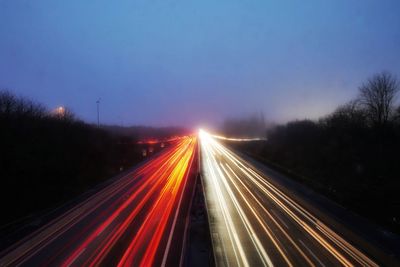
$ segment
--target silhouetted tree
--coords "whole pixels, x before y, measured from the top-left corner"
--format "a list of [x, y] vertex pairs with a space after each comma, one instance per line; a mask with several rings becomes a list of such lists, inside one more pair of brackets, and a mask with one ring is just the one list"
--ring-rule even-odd
[[76, 120], [76, 116], [75, 115], [69, 108], [63, 107], [57, 107], [52, 113], [54, 117], [60, 120], [67, 121], [74, 121]]
[[366, 118], [366, 113], [362, 108], [360, 104], [360, 101], [356, 100], [352, 100], [345, 104], [340, 106], [329, 116], [328, 117], [330, 122], [335, 122], [345, 124], [362, 124], [365, 122]]
[[343, 205], [363, 215], [383, 224], [400, 233], [400, 225], [392, 219], [400, 217], [400, 209], [398, 209], [398, 193], [400, 189], [398, 150], [400, 152], [400, 107], [394, 107], [396, 95], [399, 90], [398, 81], [388, 73], [382, 73], [374, 76], [361, 86], [359, 98], [340, 106], [331, 114], [317, 121], [303, 120], [290, 122], [276, 127], [268, 131], [268, 141], [263, 144], [263, 148], [256, 150], [251, 144], [238, 146], [231, 144], [259, 158], [261, 157], [273, 167], [329, 196]]
[[41, 117], [45, 117], [47, 114], [46, 108], [39, 104], [33, 102], [29, 100], [23, 98], [19, 98], [7, 91], [0, 91], [0, 114], [3, 115], [22, 116]]
[[398, 123], [400, 123], [400, 106], [398, 106], [395, 113], [394, 118], [394, 120]]
[[359, 98], [360, 102], [366, 110], [368, 117], [373, 124], [377, 125], [381, 125], [386, 124], [390, 117], [394, 109], [394, 103], [396, 95], [399, 90], [399, 85], [395, 77], [394, 77], [389, 73], [384, 72], [375, 75], [371, 78], [359, 88], [360, 93]]
[[[0, 207], [2, 214], [0, 225], [34, 212], [52, 207], [82, 192], [94, 184], [115, 174], [124, 163], [127, 168], [142, 159], [133, 141], [131, 145], [119, 145], [115, 137], [105, 131], [79, 121], [68, 109], [61, 108], [58, 113], [49, 111], [41, 105], [24, 98], [18, 97], [7, 91], [0, 91]], [[10, 205], [10, 199], [18, 199]], [[130, 153], [123, 153], [125, 149]]]

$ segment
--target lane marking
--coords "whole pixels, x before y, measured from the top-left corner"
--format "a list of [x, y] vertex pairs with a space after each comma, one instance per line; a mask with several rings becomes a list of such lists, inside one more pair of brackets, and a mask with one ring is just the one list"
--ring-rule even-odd
[[270, 209], [271, 211], [284, 226], [288, 229], [290, 229], [290, 227], [285, 223], [281, 217], [274, 209]]
[[[265, 250], [251, 225], [251, 224], [242, 208], [239, 203], [230, 187], [226, 178], [222, 173], [221, 169], [217, 169], [219, 170], [226, 188], [234, 204], [243, 224], [255, 247], [261, 259], [265, 265], [273, 266], [273, 265], [268, 255]], [[232, 178], [222, 164], [220, 165], [229, 178], [233, 184], [236, 189], [242, 197], [243, 201], [248, 205], [253, 214], [257, 216], [251, 206], [240, 191], [237, 185], [234, 183]], [[290, 261], [289, 264], [290, 266]]]
[[[181, 205], [181, 204], [186, 187], [188, 181], [194, 158], [194, 152], [195, 148], [193, 146], [193, 151], [190, 156], [190, 162], [187, 167], [186, 170], [186, 174], [184, 180], [185, 180], [183, 185], [182, 190], [177, 207], [174, 218], [173, 223], [171, 227], [170, 234], [168, 238], [167, 245], [164, 253], [162, 262], [161, 266], [165, 266], [168, 256], [171, 243], [177, 220]], [[184, 237], [184, 243], [185, 241], [186, 231]], [[184, 244], [183, 243], [182, 246], [182, 250], [184, 246]], [[190, 207], [189, 209], [189, 214], [190, 212]], [[192, 189], [195, 190], [195, 189], [196, 188]]]
[[[237, 179], [244, 187], [247, 191], [254, 199], [261, 208], [270, 218], [292, 244], [297, 250], [304, 258], [309, 264], [311, 266], [315, 266], [311, 261], [294, 241], [290, 236], [282, 227], [270, 213], [254, 195], [250, 189], [246, 186], [228, 164], [226, 164], [226, 165]], [[262, 220], [262, 222], [266, 224], [266, 222]]]
[[312, 255], [314, 259], [318, 261], [318, 262], [321, 266], [325, 267], [325, 265], [312, 251], [302, 240], [298, 239], [299, 241], [303, 246], [304, 247], [306, 248], [308, 252]]
[[67, 267], [70, 267], [73, 263], [73, 262], [77, 260], [82, 253], [86, 250], [86, 247], [82, 249], [72, 260], [68, 265]]

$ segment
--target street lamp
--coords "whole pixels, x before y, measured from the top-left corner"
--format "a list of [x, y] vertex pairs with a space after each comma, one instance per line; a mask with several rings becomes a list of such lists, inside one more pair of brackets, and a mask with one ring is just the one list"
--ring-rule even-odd
[[55, 112], [58, 116], [62, 118], [63, 117], [65, 116], [65, 108], [62, 106], [60, 106], [56, 108]]
[[96, 101], [97, 107], [97, 126], [100, 127], [99, 112], [101, 98], [100, 98]]

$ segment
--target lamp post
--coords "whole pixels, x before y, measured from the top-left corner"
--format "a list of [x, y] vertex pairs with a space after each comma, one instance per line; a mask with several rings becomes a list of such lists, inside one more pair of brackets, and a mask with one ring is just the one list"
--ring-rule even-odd
[[99, 112], [100, 112], [99, 107], [100, 109], [100, 102], [101, 98], [100, 98], [96, 101], [97, 107], [97, 126], [100, 127]]
[[64, 118], [65, 116], [65, 107], [61, 106], [57, 107], [54, 111], [54, 112], [56, 115], [57, 116], [60, 118]]

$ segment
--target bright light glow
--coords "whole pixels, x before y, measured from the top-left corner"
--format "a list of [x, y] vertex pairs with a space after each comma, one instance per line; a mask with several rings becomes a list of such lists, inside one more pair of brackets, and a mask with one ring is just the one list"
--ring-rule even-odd
[[202, 129], [198, 129], [200, 130], [197, 132], [199, 132], [199, 136], [200, 138], [204, 138], [205, 136], [205, 135], [209, 134]]
[[54, 110], [53, 111], [54, 114], [58, 116], [64, 116], [65, 114], [65, 107], [61, 106], [58, 107]]

